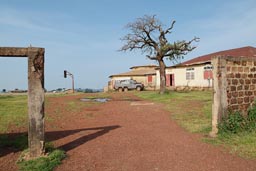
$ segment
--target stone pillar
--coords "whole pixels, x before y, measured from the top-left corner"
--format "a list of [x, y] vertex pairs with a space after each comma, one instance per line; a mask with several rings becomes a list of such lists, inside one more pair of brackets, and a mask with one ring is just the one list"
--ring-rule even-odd
[[217, 135], [218, 131], [218, 124], [219, 122], [226, 113], [228, 104], [227, 103], [227, 85], [226, 72], [227, 74], [226, 67], [226, 59], [222, 59], [221, 57], [214, 57], [213, 59], [212, 57], [213, 73], [213, 95], [212, 114], [212, 131], [210, 132], [210, 136], [214, 137]]
[[34, 158], [42, 156], [45, 152], [45, 140], [44, 133], [45, 135], [44, 124], [44, 99], [45, 101], [44, 94], [44, 49], [42, 48], [37, 48], [29, 47], [28, 50], [27, 54], [28, 58], [28, 107], [29, 123], [28, 134], [29, 156], [30, 158]]

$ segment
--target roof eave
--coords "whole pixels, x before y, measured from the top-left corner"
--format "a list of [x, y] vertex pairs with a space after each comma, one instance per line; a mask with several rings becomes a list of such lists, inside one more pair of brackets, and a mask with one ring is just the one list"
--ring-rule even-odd
[[109, 78], [116, 77], [126, 77], [139, 76], [143, 76], [152, 75], [156, 75], [156, 73], [149, 73], [147, 74], [137, 74], [123, 75], [113, 75], [109, 76]]

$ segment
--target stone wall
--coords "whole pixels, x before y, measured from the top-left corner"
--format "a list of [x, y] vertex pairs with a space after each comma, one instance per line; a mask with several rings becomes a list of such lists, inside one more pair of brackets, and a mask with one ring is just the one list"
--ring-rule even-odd
[[243, 114], [247, 114], [247, 110], [248, 108], [254, 101], [256, 93], [256, 60], [252, 58], [228, 58], [226, 68], [227, 66], [227, 95], [228, 109], [232, 110], [233, 111], [239, 111], [243, 113]]
[[255, 99], [256, 93], [256, 57], [219, 57], [221, 56], [212, 58], [213, 72], [213, 87], [214, 93], [213, 97], [212, 118], [212, 136], [218, 132], [217, 125], [224, 115], [228, 114], [228, 111], [240, 111], [244, 115], [246, 115], [248, 109]]

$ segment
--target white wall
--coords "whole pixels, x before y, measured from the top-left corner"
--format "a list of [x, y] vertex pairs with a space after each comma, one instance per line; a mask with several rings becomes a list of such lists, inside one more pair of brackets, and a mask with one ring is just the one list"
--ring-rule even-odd
[[110, 80], [126, 80], [127, 78], [127, 80], [132, 78], [130, 77], [114, 77]]
[[[166, 74], [174, 74], [174, 81], [175, 87], [181, 86], [198, 87], [209, 87], [209, 85], [212, 86], [212, 80], [204, 79], [204, 67], [207, 65], [199, 65], [195, 66], [186, 67], [172, 68], [167, 68], [166, 70]], [[194, 79], [192, 80], [186, 80], [186, 69], [188, 68], [194, 68]], [[157, 88], [160, 88], [160, 74], [158, 69], [157, 72]]]

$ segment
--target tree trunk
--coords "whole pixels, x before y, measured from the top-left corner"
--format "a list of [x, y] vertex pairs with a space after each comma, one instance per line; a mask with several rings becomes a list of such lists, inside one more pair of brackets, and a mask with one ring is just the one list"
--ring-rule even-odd
[[164, 94], [166, 89], [166, 78], [165, 69], [166, 67], [164, 62], [162, 58], [161, 60], [157, 61], [159, 62], [160, 70], [160, 94]]

